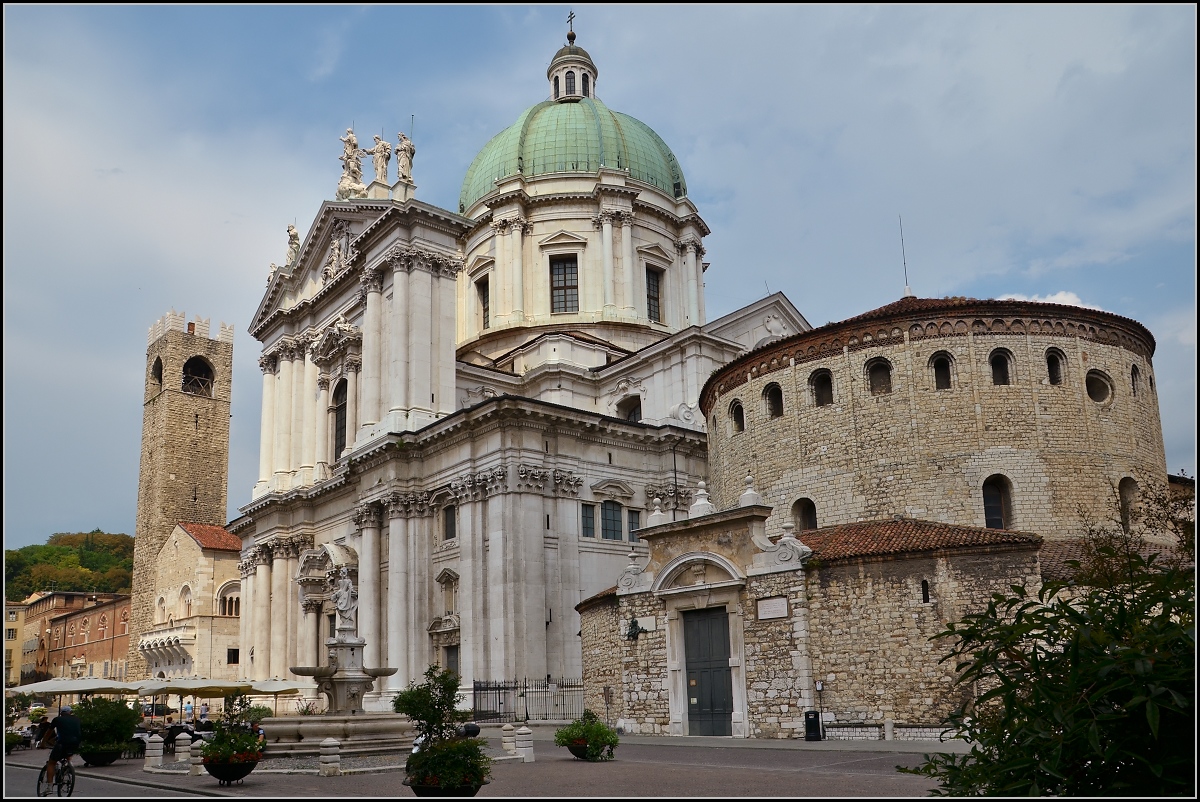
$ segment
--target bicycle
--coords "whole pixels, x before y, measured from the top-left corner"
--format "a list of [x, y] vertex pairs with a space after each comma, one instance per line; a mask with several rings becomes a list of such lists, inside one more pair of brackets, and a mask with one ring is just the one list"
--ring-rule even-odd
[[[57, 762], [53, 785], [59, 797], [72, 795], [75, 783], [76, 776], [68, 754]], [[43, 767], [38, 777], [37, 784], [37, 795], [41, 798], [44, 789], [48, 789], [49, 785], [46, 780], [46, 767]]]

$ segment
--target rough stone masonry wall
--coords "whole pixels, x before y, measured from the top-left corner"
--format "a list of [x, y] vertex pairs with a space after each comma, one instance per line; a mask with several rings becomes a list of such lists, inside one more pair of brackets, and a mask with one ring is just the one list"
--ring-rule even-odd
[[[808, 617], [805, 576], [801, 570], [750, 577], [743, 595], [743, 631], [749, 735], [756, 738], [789, 738], [803, 730], [803, 712], [814, 705], [811, 696], [812, 678], [809, 660], [804, 648], [808, 633]], [[788, 598], [788, 618], [757, 620], [757, 601], [780, 596]]]
[[624, 695], [622, 691], [622, 654], [620, 641], [617, 597], [613, 595], [592, 603], [581, 612], [581, 643], [583, 658], [584, 707], [598, 715], [605, 716], [604, 687], [612, 687], [611, 702], [608, 707], [609, 724], [624, 716]]
[[[185, 521], [221, 526], [226, 523], [232, 365], [233, 344], [170, 329], [148, 347], [146, 365], [146, 396], [144, 407], [135, 540], [127, 677], [134, 680], [148, 676], [146, 664], [137, 648], [140, 635], [152, 627], [157, 555], [176, 524]], [[202, 356], [210, 362], [214, 373], [213, 398], [182, 393], [182, 366], [193, 356]], [[156, 359], [161, 357], [163, 368], [161, 389], [150, 377]]]
[[[1004, 474], [1012, 484], [1011, 529], [1036, 532], [1049, 539], [1077, 536], [1080, 504], [1100, 519], [1112, 516], [1115, 488], [1124, 476], [1165, 486], [1166, 470], [1157, 397], [1152, 385], [1152, 366], [1145, 350], [1070, 336], [1018, 333], [1018, 322], [998, 321], [976, 331], [913, 339], [898, 326], [867, 340], [845, 339], [818, 355], [767, 352], [747, 356], [736, 365], [744, 381], [732, 375], [717, 382], [721, 390], [708, 394], [710, 491], [719, 510], [734, 505], [747, 473], [754, 475], [756, 488], [777, 512], [767, 524], [774, 535], [799, 497], [814, 501], [818, 526], [904, 516], [970, 526], [985, 525], [981, 485], [992, 474]], [[890, 394], [871, 394], [865, 367], [873, 359], [886, 359], [892, 367]], [[1096, 403], [1086, 394], [1085, 379], [1089, 370], [1100, 370], [1110, 378], [1113, 392], [1108, 403]], [[833, 380], [833, 404], [817, 407], [809, 380], [818, 370], [829, 370]], [[1011, 384], [994, 386], [988, 357], [999, 348], [1012, 356]], [[942, 351], [952, 358], [952, 388], [936, 390], [931, 358]], [[1053, 347], [1065, 355], [1064, 383], [1054, 386], [1047, 379], [1046, 352]], [[784, 415], [771, 419], [762, 396], [769, 384], [778, 384], [783, 392]], [[729, 410], [735, 399], [743, 405], [746, 430], [734, 433]], [[1132, 390], [1131, 370], [1136, 365], [1141, 373], [1137, 395]]]
[[[984, 609], [991, 594], [1020, 583], [1033, 590], [1039, 586], [1036, 550], [1026, 549], [883, 561], [860, 561], [808, 569], [810, 632], [809, 646], [814, 677], [824, 681], [824, 691], [818, 698], [826, 719], [839, 723], [879, 723], [890, 718], [898, 725], [937, 726], [960, 703], [962, 691], [955, 688], [953, 664], [939, 662], [949, 646], [928, 639], [967, 613]], [[929, 582], [930, 602], [923, 603], [921, 580]]]
[[654, 617], [656, 621], [655, 630], [640, 635], [637, 640], [620, 639], [624, 717], [626, 732], [633, 734], [669, 734], [670, 719], [666, 643], [667, 625], [664, 604], [649, 592], [619, 597], [619, 620], [627, 623], [632, 618]]

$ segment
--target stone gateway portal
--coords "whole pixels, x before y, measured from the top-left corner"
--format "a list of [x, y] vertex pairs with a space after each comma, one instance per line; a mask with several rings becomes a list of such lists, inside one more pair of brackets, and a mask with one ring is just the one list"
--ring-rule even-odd
[[728, 615], [725, 607], [683, 611], [687, 683], [689, 735], [732, 736], [732, 715], [733, 711], [732, 680], [729, 663], [730, 649]]

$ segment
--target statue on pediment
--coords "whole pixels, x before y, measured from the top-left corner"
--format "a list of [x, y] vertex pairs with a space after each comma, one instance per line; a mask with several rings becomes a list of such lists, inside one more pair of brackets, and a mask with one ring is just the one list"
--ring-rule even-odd
[[288, 240], [288, 244], [285, 265], [290, 266], [294, 265], [299, 254], [300, 248], [300, 237], [294, 225], [290, 224], [287, 226]]
[[412, 182], [412, 167], [415, 154], [415, 146], [412, 142], [403, 132], [399, 132], [398, 137], [399, 141], [395, 148], [397, 159], [398, 179], [403, 181]]
[[375, 176], [374, 177], [376, 181], [386, 184], [388, 180], [388, 166], [391, 156], [391, 148], [390, 143], [384, 141], [380, 135], [374, 135], [375, 146], [362, 152], [372, 156]]
[[344, 148], [343, 154], [339, 159], [343, 164], [343, 172], [337, 188], [336, 199], [343, 200], [350, 198], [366, 198], [366, 188], [362, 183], [362, 169], [361, 160], [366, 153], [358, 147], [358, 141], [352, 129], [348, 128], [344, 137], [338, 138], [343, 142]]

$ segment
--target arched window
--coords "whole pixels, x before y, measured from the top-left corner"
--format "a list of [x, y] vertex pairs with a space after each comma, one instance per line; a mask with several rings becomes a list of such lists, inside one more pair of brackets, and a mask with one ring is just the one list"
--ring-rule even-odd
[[1001, 386], [1002, 385], [1011, 385], [1011, 355], [1005, 350], [1001, 349], [997, 349], [990, 354], [989, 361], [991, 368], [993, 385]]
[[1138, 395], [1140, 376], [1140, 370], [1135, 364], [1131, 369], [1131, 388], [1133, 397]]
[[987, 478], [982, 486], [986, 528], [1007, 529], [1012, 527], [1011, 512], [1011, 484], [1005, 475], [996, 474]]
[[575, 73], [572, 71], [568, 71], [565, 76], [566, 95], [571, 95], [575, 94]]
[[1065, 355], [1057, 349], [1053, 348], [1047, 350], [1046, 354], [1047, 374], [1049, 384], [1053, 386], [1059, 386], [1064, 383], [1065, 365]]
[[832, 377], [830, 371], [826, 370], [819, 370], [810, 375], [809, 382], [812, 392], [815, 405], [820, 406], [831, 405], [833, 402], [833, 390]]
[[163, 366], [161, 357], [156, 357], [151, 370], [151, 379], [154, 392], [161, 391], [163, 378]]
[[185, 585], [180, 592], [178, 614], [180, 618], [189, 618], [192, 614], [192, 594], [190, 588]]
[[1099, 404], [1104, 404], [1110, 401], [1112, 397], [1112, 385], [1110, 380], [1107, 375], [1099, 371], [1094, 370], [1088, 372], [1086, 376], [1085, 383], [1088, 396], [1095, 402]]
[[883, 395], [892, 393], [891, 370], [890, 363], [884, 359], [876, 359], [868, 363], [867, 367], [868, 381], [870, 392], [874, 395]]
[[743, 407], [740, 401], [734, 400], [730, 407], [730, 416], [733, 433], [739, 433], [745, 431], [745, 419]]
[[337, 383], [333, 394], [334, 422], [333, 428], [334, 436], [334, 460], [339, 459], [346, 445], [347, 433], [346, 429], [347, 419], [347, 381], [343, 379]]
[[784, 411], [783, 406], [783, 395], [781, 387], [777, 384], [773, 383], [768, 385], [764, 390], [763, 395], [765, 410], [769, 418], [777, 418], [782, 416]]
[[590, 96], [589, 76], [586, 72], [582, 76], [582, 94], [585, 98]]
[[159, 597], [156, 606], [156, 623], [161, 624], [165, 623], [167, 619], [167, 610], [165, 597]]
[[553, 83], [554, 97], [557, 100], [560, 96], [560, 83], [559, 78], [556, 74], [553, 79]]
[[1123, 529], [1128, 533], [1134, 520], [1138, 495], [1138, 483], [1130, 477], [1125, 477], [1119, 482], [1118, 489], [1121, 524]]
[[817, 521], [815, 505], [811, 499], [806, 498], [802, 498], [793, 503], [792, 510], [793, 523], [797, 531], [807, 531], [817, 529]]
[[224, 616], [236, 617], [240, 615], [240, 583], [236, 582], [230, 582], [219, 591], [218, 606], [219, 615]]
[[952, 360], [948, 353], [944, 352], [938, 352], [933, 355], [930, 361], [934, 377], [934, 386], [936, 390], [946, 390], [952, 388], [951, 369]]
[[456, 509], [455, 505], [448, 505], [443, 508], [442, 514], [443, 522], [443, 540], [448, 541], [456, 538]]
[[641, 399], [640, 395], [628, 397], [619, 402], [616, 409], [618, 418], [633, 422], [639, 422], [642, 418], [642, 412], [640, 403]]
[[[128, 618], [129, 616], [128, 609], [122, 610], [120, 625], [118, 634], [125, 635], [128, 631]], [[163, 601], [164, 606], [165, 608], [165, 601]]]
[[182, 391], [186, 393], [210, 397], [213, 396], [214, 373], [212, 368], [204, 357], [194, 356], [185, 363], [183, 370]]
[[609, 500], [603, 502], [601, 506], [601, 529], [602, 539], [615, 540], [622, 540], [622, 506], [616, 501]]

